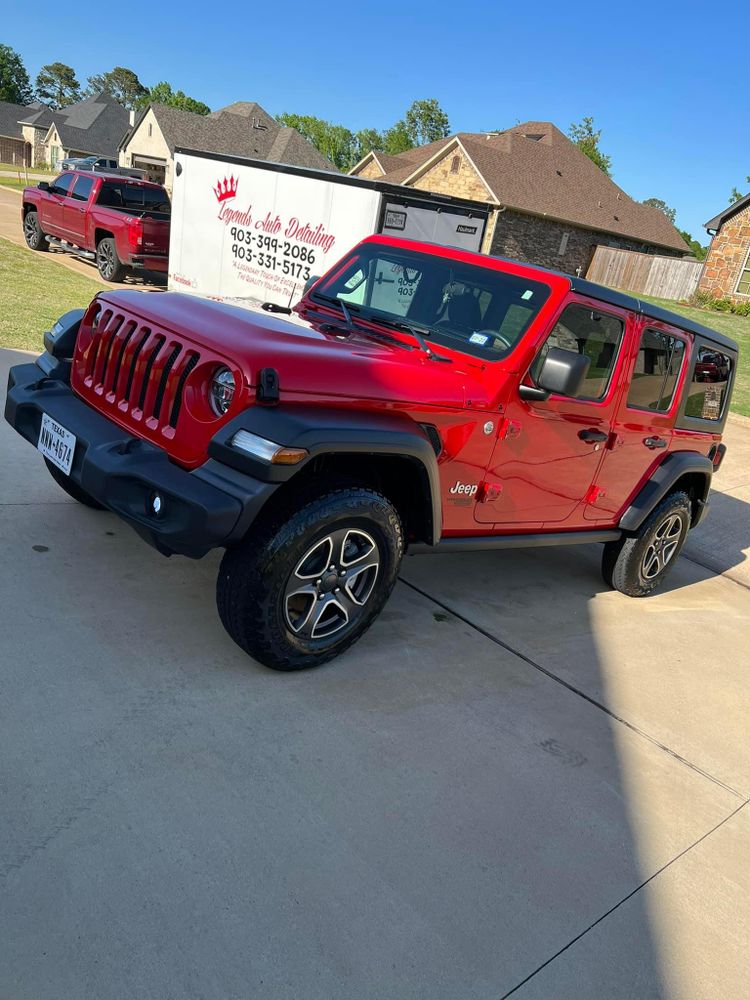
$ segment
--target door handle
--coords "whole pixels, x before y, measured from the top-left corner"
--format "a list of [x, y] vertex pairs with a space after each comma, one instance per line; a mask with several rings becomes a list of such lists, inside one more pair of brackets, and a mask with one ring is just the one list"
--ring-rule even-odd
[[587, 443], [600, 443], [608, 440], [609, 434], [605, 432], [590, 428], [581, 430], [578, 433], [578, 438]]
[[663, 448], [667, 446], [667, 441], [659, 437], [648, 437], [643, 440], [644, 445], [651, 450], [659, 448]]

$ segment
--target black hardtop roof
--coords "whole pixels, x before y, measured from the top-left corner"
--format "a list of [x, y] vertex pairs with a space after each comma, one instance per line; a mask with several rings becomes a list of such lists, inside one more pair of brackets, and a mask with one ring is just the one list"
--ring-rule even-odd
[[710, 340], [723, 347], [738, 354], [738, 345], [734, 340], [719, 332], [672, 311], [642, 300], [623, 292], [577, 277], [570, 277], [571, 288], [580, 293], [640, 314], [645, 317], [667, 323], [686, 331]]

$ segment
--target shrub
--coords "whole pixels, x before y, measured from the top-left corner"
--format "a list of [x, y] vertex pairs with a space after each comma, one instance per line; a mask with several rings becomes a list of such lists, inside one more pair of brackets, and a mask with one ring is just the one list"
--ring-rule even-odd
[[750, 316], [750, 302], [736, 303], [733, 310], [736, 315], [743, 316]]

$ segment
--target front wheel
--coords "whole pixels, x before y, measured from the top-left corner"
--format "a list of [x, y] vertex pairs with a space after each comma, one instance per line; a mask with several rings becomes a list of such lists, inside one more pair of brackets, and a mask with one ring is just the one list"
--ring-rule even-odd
[[24, 217], [23, 224], [24, 237], [28, 247], [35, 251], [44, 251], [48, 250], [48, 245], [46, 237], [39, 224], [38, 215], [37, 211], [28, 211]]
[[96, 251], [96, 263], [100, 274], [103, 279], [110, 282], [120, 282], [123, 278], [126, 272], [126, 267], [123, 265], [118, 256], [114, 239], [110, 238], [104, 238], [99, 241]]
[[217, 604], [220, 618], [229, 635], [243, 650], [270, 668], [287, 671], [316, 666], [340, 654], [360, 637], [379, 614], [395, 584], [403, 550], [403, 531], [397, 511], [385, 497], [366, 487], [350, 487], [317, 497], [228, 550], [223, 557], [217, 582]]
[[602, 562], [602, 572], [605, 582], [629, 597], [646, 597], [659, 586], [671, 570], [685, 542], [691, 523], [691, 501], [685, 492], [676, 492], [667, 496], [654, 510], [635, 535], [605, 544]]

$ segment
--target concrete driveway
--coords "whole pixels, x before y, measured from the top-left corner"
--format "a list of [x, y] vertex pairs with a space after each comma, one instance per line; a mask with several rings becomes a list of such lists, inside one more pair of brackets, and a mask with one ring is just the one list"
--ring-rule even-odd
[[[212, 598], [218, 560], [162, 559], [113, 516], [72, 504], [48, 476], [40, 458], [3, 423], [0, 427], [0, 601], [2, 605], [0, 732], [0, 998], [11, 1000], [250, 1000], [492, 1000], [717, 999], [747, 997], [747, 942], [750, 929], [750, 743], [750, 577], [750, 427], [733, 422], [713, 512], [659, 595], [636, 602], [604, 588], [596, 548], [408, 558], [387, 611], [356, 649], [324, 669], [292, 675], [274, 674], [241, 655], [220, 628]], [[0, 378], [22, 356], [5, 351]]]

